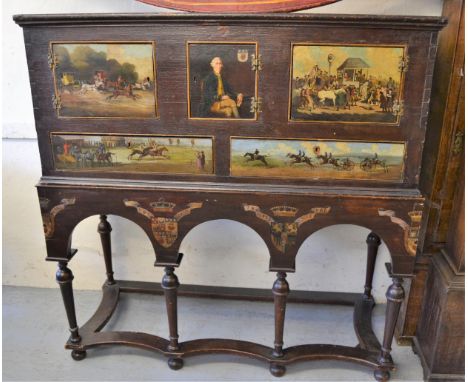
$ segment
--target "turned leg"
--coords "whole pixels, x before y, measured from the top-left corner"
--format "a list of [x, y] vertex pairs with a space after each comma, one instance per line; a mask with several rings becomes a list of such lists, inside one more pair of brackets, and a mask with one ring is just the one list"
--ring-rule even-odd
[[[76, 317], [74, 299], [72, 285], [72, 281], [74, 277], [71, 271], [67, 266], [67, 262], [60, 261], [58, 264], [58, 268], [56, 274], [56, 279], [59, 285], [61, 292], [69, 324], [71, 334], [70, 338], [70, 342], [77, 345], [81, 340], [78, 330], [78, 327]], [[86, 355], [85, 351], [72, 350], [72, 357], [76, 360], [82, 360]]]
[[365, 298], [370, 299], [372, 298], [371, 292], [375, 266], [378, 249], [381, 243], [381, 240], [379, 236], [372, 231], [368, 236], [366, 241], [368, 249], [367, 254], [366, 280], [365, 282], [364, 293]]
[[383, 341], [380, 354], [378, 361], [380, 366], [374, 373], [374, 375], [377, 381], [387, 381], [390, 377], [389, 370], [393, 368], [394, 364], [390, 354], [391, 350], [391, 346], [394, 334], [396, 324], [401, 304], [403, 302], [405, 293], [402, 284], [402, 278], [398, 277], [392, 277], [392, 284], [388, 289], [386, 294], [387, 300], [386, 317], [384, 335]]
[[[275, 336], [273, 356], [277, 358], [280, 358], [284, 356], [283, 347], [283, 339], [285, 316], [287, 296], [289, 292], [289, 286], [286, 280], [286, 272], [278, 272], [276, 281], [274, 282], [272, 290], [274, 295], [275, 315]], [[285, 374], [286, 369], [283, 365], [276, 363], [271, 363], [270, 368], [272, 375], [279, 377]]]
[[[168, 351], [175, 351], [179, 349], [178, 339], [177, 316], [177, 289], [179, 286], [179, 282], [177, 277], [174, 273], [174, 267], [165, 267], [165, 273], [162, 280], [162, 287], [164, 290], [169, 326], [169, 340]], [[177, 370], [183, 367], [183, 360], [180, 358], [170, 358], [167, 363], [172, 370]]]
[[100, 222], [98, 226], [98, 233], [100, 234], [104, 257], [106, 269], [107, 279], [107, 284], [111, 285], [115, 283], [113, 276], [112, 260], [111, 247], [111, 239], [110, 234], [112, 230], [110, 223], [107, 220], [107, 215], [100, 215]]

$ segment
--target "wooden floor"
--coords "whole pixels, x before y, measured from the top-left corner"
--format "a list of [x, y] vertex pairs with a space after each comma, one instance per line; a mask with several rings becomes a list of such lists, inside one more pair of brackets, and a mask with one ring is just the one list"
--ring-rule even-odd
[[[40, 381], [100, 380], [127, 381], [151, 380], [156, 381], [264, 381], [275, 380], [263, 362], [225, 355], [213, 355], [188, 358], [183, 369], [176, 371], [170, 370], [162, 356], [142, 350], [123, 347], [105, 347], [88, 350], [88, 357], [80, 362], [73, 361], [69, 353], [63, 347], [68, 337], [67, 324], [59, 290], [19, 287], [3, 287], [3, 381], [31, 380]], [[251, 340], [270, 346], [273, 341], [273, 308], [271, 303], [179, 297], [179, 332], [181, 341], [205, 337], [212, 337]], [[285, 332], [285, 347], [303, 343], [326, 343], [353, 346], [357, 344], [352, 324], [353, 308], [346, 306], [339, 306], [290, 303], [287, 308]], [[106, 327], [113, 330], [128, 330], [154, 333], [167, 337], [168, 327], [165, 317], [164, 297], [153, 295], [124, 294], [113, 317]], [[281, 381], [375, 381], [370, 369], [351, 364], [334, 361], [303, 362], [290, 365]], [[410, 347], [401, 347], [394, 344], [392, 354], [398, 370], [392, 374], [392, 381], [423, 382], [422, 370], [418, 357], [413, 354]], [[87, 320], [95, 310], [101, 299], [101, 293], [97, 291], [76, 291], [77, 314], [79, 325]], [[378, 305], [374, 310], [374, 329], [378, 337], [382, 337], [385, 305]], [[207, 310], [211, 312], [211, 316], [206, 315]]]

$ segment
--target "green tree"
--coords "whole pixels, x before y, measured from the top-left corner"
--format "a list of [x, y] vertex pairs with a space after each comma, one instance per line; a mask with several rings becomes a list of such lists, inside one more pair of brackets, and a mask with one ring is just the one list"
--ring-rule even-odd
[[73, 66], [68, 49], [64, 46], [60, 45], [54, 45], [53, 49], [58, 61], [57, 70], [60, 74], [64, 72], [72, 72], [76, 69]]
[[127, 81], [131, 83], [133, 83], [137, 82], [138, 78], [138, 74], [135, 70], [135, 65], [125, 62], [121, 67], [119, 74], [120, 75]]
[[98, 52], [93, 49], [87, 45], [78, 45], [75, 49], [70, 55], [73, 65], [76, 69], [78, 79], [90, 82], [92, 82], [94, 74], [96, 70], [106, 69], [107, 56], [105, 52]]

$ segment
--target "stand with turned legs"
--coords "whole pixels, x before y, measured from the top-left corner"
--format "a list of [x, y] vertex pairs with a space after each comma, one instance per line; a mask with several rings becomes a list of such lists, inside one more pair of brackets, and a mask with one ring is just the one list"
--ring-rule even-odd
[[[384, 336], [381, 344], [372, 329], [371, 314], [375, 304], [371, 292], [377, 253], [382, 241], [380, 236], [373, 230], [367, 237], [367, 262], [364, 291], [361, 295], [341, 294], [342, 302], [354, 298], [354, 327], [358, 342], [357, 347], [321, 344], [308, 344], [283, 348], [285, 316], [287, 301], [314, 301], [305, 291], [290, 291], [286, 273], [293, 271], [294, 257], [301, 243], [313, 232], [336, 221], [355, 224], [364, 216], [356, 216], [338, 220], [333, 211], [344, 211], [353, 204], [353, 200], [337, 202], [329, 206], [325, 202], [331, 202], [332, 198], [326, 197], [319, 201], [325, 208], [307, 208], [309, 221], [301, 226], [295, 237], [289, 239], [290, 246], [283, 252], [278, 250], [275, 239], [257, 217], [241, 202], [237, 208], [227, 207], [220, 211], [219, 196], [208, 195], [201, 208], [190, 211], [190, 217], [185, 224], [179, 221], [179, 236], [174, 244], [175, 249], [186, 233], [197, 224], [214, 218], [220, 214], [248, 224], [262, 235], [272, 252], [270, 269], [277, 272], [270, 297], [273, 303], [275, 321], [272, 325], [272, 348], [247, 341], [228, 339], [201, 339], [179, 342], [178, 320], [185, 317], [178, 317], [177, 298], [178, 294], [193, 296], [223, 297], [223, 289], [197, 286], [181, 287], [174, 268], [182, 266], [182, 254], [159, 246], [155, 265], [164, 268], [164, 275], [160, 284], [118, 280], [114, 279], [111, 249], [111, 228], [106, 215], [101, 214], [98, 229], [101, 238], [107, 278], [103, 286], [103, 298], [96, 312], [87, 323], [79, 328], [76, 319], [72, 286], [73, 275], [68, 265], [76, 250], [68, 249], [70, 258], [58, 260], [59, 267], [56, 276], [62, 293], [71, 333], [65, 348], [71, 349], [73, 360], [85, 359], [87, 349], [102, 345], [120, 345], [133, 346], [155, 351], [168, 357], [169, 368], [176, 370], [183, 367], [183, 359], [194, 355], [212, 353], [226, 353], [246, 356], [268, 362], [273, 375], [279, 377], [285, 374], [287, 365], [295, 362], [328, 359], [354, 362], [373, 369], [377, 381], [387, 381], [395, 366], [390, 354], [393, 335], [400, 306], [404, 298], [401, 278], [408, 276], [394, 272], [395, 263], [402, 270], [412, 261], [409, 253], [401, 257], [393, 256], [394, 266], [386, 264], [392, 282], [387, 292], [387, 306]], [[118, 304], [120, 294], [125, 292], [157, 294], [164, 294], [165, 298], [169, 328], [168, 339], [152, 334], [103, 330]], [[374, 215], [370, 220], [387, 237], [389, 250], [408, 247], [407, 232], [387, 216], [391, 210], [373, 207]], [[57, 231], [63, 230], [64, 238], [83, 217], [98, 211], [98, 203], [80, 210], [77, 199], [55, 218], [65, 224], [56, 227]], [[113, 212], [133, 220], [148, 232], [148, 222], [140, 219], [144, 212], [143, 201], [131, 203], [124, 199], [125, 210], [118, 208]], [[257, 300], [266, 300], [259, 294], [242, 295], [239, 288], [224, 297]], [[398, 200], [395, 206], [405, 204], [407, 208], [414, 209], [415, 198]], [[48, 242], [50, 251], [56, 251], [61, 240]], [[314, 302], [328, 302], [325, 297], [316, 297]], [[309, 201], [305, 199], [299, 203], [299, 210]], [[89, 201], [84, 193], [80, 199], [85, 203]], [[158, 247], [157, 239], [152, 234], [153, 244]], [[187, 194], [186, 204], [194, 203]], [[398, 240], [391, 240], [390, 234], [395, 234]], [[49, 196], [50, 189], [43, 188]], [[378, 200], [370, 204], [378, 205]], [[282, 263], [281, 268], [275, 263]]]
[[[38, 191], [46, 241], [47, 260], [58, 262], [57, 280], [63, 296], [71, 334], [66, 346], [77, 361], [85, 358], [87, 349], [102, 345], [127, 345], [154, 351], [168, 357], [171, 369], [181, 369], [185, 358], [199, 354], [224, 353], [246, 356], [268, 362], [272, 374], [280, 377], [293, 362], [329, 359], [353, 362], [372, 369], [377, 380], [386, 382], [395, 366], [390, 353], [398, 313], [404, 297], [402, 280], [413, 276], [419, 237], [424, 237], [430, 203], [426, 203], [432, 175], [431, 163], [421, 159], [437, 156], [439, 132], [426, 130], [438, 36], [446, 21], [438, 17], [292, 14], [176, 14], [80, 15], [18, 15], [13, 19], [23, 27], [42, 170]], [[184, 266], [179, 248], [184, 237], [197, 225], [215, 219], [229, 219], [250, 227], [266, 243], [270, 271], [277, 275], [271, 292], [179, 284], [176, 268]], [[368, 228], [368, 260], [363, 294], [318, 293], [290, 290], [286, 275], [296, 270], [296, 255], [306, 239], [320, 229], [337, 224], [351, 224]], [[275, 320], [271, 324], [271, 347], [247, 341], [205, 338], [184, 342], [184, 333], [178, 333], [177, 297], [181, 295], [272, 300]], [[306, 344], [284, 348], [284, 330], [287, 302], [345, 302], [354, 305], [354, 327], [359, 344], [355, 347], [324, 344]], [[70, 247], [73, 230], [83, 219], [99, 214], [98, 232], [102, 242], [107, 278], [103, 286], [103, 299], [94, 315], [82, 327], [76, 322], [70, 262], [77, 252]], [[165, 268], [161, 284], [114, 279], [108, 214], [126, 218], [143, 229], [153, 246], [155, 266]], [[158, 335], [104, 330], [115, 309], [121, 292], [164, 294], [170, 333]], [[386, 266], [392, 281], [388, 290], [385, 329], [381, 343], [372, 330], [372, 282], [377, 252], [382, 241], [388, 247], [392, 261]], [[207, 255], [205, 268], [213, 266]]]

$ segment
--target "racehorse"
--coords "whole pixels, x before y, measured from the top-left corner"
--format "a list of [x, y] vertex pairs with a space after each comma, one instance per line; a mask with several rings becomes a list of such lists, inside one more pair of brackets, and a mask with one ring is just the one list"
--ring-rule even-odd
[[165, 156], [164, 153], [169, 151], [165, 146], [161, 146], [156, 148], [150, 147], [152, 146], [147, 146], [141, 150], [133, 148], [131, 154], [129, 154], [128, 159], [133, 159], [133, 156], [138, 154], [139, 155], [138, 160], [142, 159], [144, 157], [149, 155], [153, 157], [160, 156]]
[[305, 163], [311, 167], [315, 167], [312, 163], [310, 157], [298, 155], [296, 154], [289, 153], [285, 155], [289, 158], [291, 158], [290, 165], [301, 163]]
[[147, 151], [140, 155], [140, 156], [138, 159], [144, 158], [142, 157], [149, 155], [153, 157], [160, 156], [164, 156], [164, 153], [169, 151], [168, 150], [165, 146], [159, 146], [161, 147], [153, 148], [149, 148], [151, 149]]
[[98, 164], [105, 164], [107, 163], [112, 165], [112, 155], [117, 155], [114, 153], [110, 152], [100, 153], [96, 152], [95, 154]]
[[328, 156], [323, 155], [319, 154], [321, 155], [316, 155], [316, 158], [320, 160], [321, 161], [320, 165], [330, 164], [335, 167], [340, 168], [344, 167], [341, 165], [340, 160], [334, 157], [333, 158], [331, 154]]
[[330, 157], [322, 154], [318, 155], [316, 153], [316, 158], [321, 161], [320, 163], [321, 165], [328, 164], [330, 159]]
[[246, 159], [247, 162], [252, 161], [258, 160], [265, 164], [267, 167], [268, 165], [268, 164], [266, 160], [266, 155], [262, 155], [248, 152], [244, 154], [244, 157], [250, 157]]
[[128, 84], [125, 88], [121, 89], [122, 88], [114, 88], [113, 93], [105, 98], [107, 99], [105, 100], [109, 101], [113, 99], [117, 99], [120, 96], [125, 96], [129, 98], [131, 98], [135, 101], [136, 99], [140, 97], [140, 95], [137, 95], [133, 94], [133, 88], [131, 84]]

